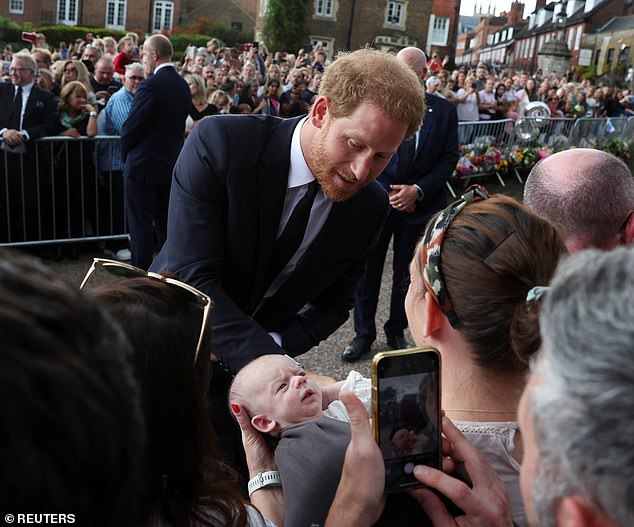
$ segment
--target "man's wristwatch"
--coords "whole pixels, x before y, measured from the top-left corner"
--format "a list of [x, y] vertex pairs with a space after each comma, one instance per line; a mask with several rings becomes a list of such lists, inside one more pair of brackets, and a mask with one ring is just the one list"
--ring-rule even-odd
[[271, 486], [281, 486], [281, 480], [279, 471], [275, 470], [271, 471], [261, 472], [248, 481], [248, 491], [249, 497], [256, 491], [264, 487]]
[[89, 114], [90, 117], [95, 117], [97, 116], [97, 112], [95, 111], [91, 111]]

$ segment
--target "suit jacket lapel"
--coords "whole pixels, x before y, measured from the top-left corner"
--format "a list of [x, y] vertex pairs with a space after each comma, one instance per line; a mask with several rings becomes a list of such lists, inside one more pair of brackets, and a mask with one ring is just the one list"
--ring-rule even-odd
[[419, 135], [418, 144], [416, 150], [416, 158], [423, 149], [424, 144], [429, 138], [429, 131], [431, 128], [434, 117], [434, 105], [431, 99], [435, 96], [433, 96], [426, 94], [426, 104], [427, 108], [424, 120], [420, 130]]
[[256, 266], [256, 274], [253, 291], [250, 300], [250, 305], [254, 310], [269, 286], [267, 282], [268, 266], [284, 206], [290, 162], [290, 145], [294, 130], [300, 119], [280, 121], [272, 135], [269, 144], [262, 157], [256, 173], [255, 181], [258, 199], [259, 237], [259, 260]]

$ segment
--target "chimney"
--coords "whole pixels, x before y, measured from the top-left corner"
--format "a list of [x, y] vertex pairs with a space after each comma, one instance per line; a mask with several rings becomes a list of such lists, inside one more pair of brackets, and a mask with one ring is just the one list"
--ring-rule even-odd
[[546, 0], [536, 0], [535, 11], [537, 11], [542, 8], [545, 7], [546, 3]]
[[525, 5], [521, 2], [515, 0], [511, 5], [511, 9], [507, 19], [509, 24], [509, 25], [516, 26], [522, 22], [523, 18]]

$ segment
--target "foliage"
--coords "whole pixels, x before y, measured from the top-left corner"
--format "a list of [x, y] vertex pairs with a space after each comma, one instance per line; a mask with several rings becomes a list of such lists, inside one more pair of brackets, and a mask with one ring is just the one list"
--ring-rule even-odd
[[77, 26], [55, 25], [42, 26], [35, 30], [44, 34], [48, 44], [54, 47], [59, 47], [59, 42], [64, 41], [68, 43], [75, 41], [77, 39], [84, 39], [87, 33], [92, 32], [96, 38], [107, 36], [111, 36], [117, 40], [126, 35], [126, 31], [117, 30], [94, 26]]
[[[175, 27], [170, 38], [176, 50], [183, 51], [189, 43], [194, 44], [194, 40], [183, 45], [181, 38], [186, 37], [195, 39], [197, 47], [205, 46], [206, 42], [213, 38], [217, 39], [224, 45], [231, 47], [236, 47], [243, 43], [253, 40], [253, 32], [249, 31], [245, 32], [238, 31], [216, 23], [210, 17], [204, 16], [198, 16], [192, 21], [184, 25]], [[205, 43], [199, 44], [199, 37], [205, 37]], [[180, 37], [176, 39], [173, 37]]]
[[593, 80], [597, 77], [596, 65], [590, 66], [577, 66], [576, 71], [577, 78], [582, 79], [589, 80]]
[[[0, 17], [0, 43], [10, 43], [12, 44], [21, 42], [21, 33], [24, 29], [13, 21], [6, 17]], [[14, 51], [16, 48], [14, 45]]]
[[293, 51], [308, 43], [309, 38], [305, 21], [306, 15], [306, 0], [269, 0], [264, 18], [263, 35], [265, 43], [270, 51]]

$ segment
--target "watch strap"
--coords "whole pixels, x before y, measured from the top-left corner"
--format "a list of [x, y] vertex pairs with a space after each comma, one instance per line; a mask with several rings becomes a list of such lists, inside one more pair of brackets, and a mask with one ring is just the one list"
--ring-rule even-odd
[[249, 497], [256, 491], [264, 487], [271, 486], [281, 486], [281, 480], [279, 471], [276, 470], [272, 471], [260, 472], [248, 481], [248, 491]]

